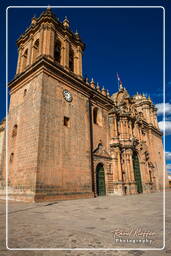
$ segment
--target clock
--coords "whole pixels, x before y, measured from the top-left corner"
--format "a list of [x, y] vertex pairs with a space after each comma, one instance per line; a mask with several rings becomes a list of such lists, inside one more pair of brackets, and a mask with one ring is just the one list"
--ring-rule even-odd
[[67, 90], [64, 90], [63, 93], [64, 98], [67, 102], [71, 102], [73, 98], [71, 93]]

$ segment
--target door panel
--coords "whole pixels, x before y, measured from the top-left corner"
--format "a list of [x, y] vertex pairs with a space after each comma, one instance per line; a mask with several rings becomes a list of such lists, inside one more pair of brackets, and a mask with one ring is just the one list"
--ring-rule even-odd
[[139, 161], [138, 157], [136, 153], [134, 153], [133, 156], [133, 162], [134, 174], [137, 187], [137, 191], [138, 193], [142, 193], [143, 191], [141, 177], [139, 162]]
[[105, 180], [105, 175], [103, 166], [97, 166], [96, 171], [96, 175], [97, 189], [97, 193], [99, 196], [103, 196], [106, 195]]

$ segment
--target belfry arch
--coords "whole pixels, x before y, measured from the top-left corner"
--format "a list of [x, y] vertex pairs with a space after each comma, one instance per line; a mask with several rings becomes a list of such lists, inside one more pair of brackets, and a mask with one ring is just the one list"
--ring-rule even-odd
[[61, 62], [61, 44], [60, 40], [56, 40], [54, 50], [54, 60], [60, 64]]
[[33, 47], [33, 62], [35, 62], [39, 54], [39, 39], [37, 39], [34, 44]]

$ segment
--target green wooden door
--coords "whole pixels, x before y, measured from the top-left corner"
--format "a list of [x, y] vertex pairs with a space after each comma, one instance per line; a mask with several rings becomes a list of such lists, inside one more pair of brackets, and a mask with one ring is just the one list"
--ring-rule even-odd
[[102, 196], [106, 195], [105, 180], [105, 175], [103, 165], [99, 164], [96, 169], [96, 174], [97, 190], [97, 195]]
[[141, 177], [140, 168], [139, 161], [138, 157], [136, 153], [134, 153], [133, 156], [133, 162], [134, 174], [137, 187], [137, 191], [138, 193], [142, 193], [143, 191]]

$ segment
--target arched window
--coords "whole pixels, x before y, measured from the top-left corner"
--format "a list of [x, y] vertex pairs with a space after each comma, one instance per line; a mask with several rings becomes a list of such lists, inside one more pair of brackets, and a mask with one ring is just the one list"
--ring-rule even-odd
[[25, 97], [27, 93], [27, 89], [25, 89], [23, 95]]
[[55, 44], [54, 53], [54, 60], [59, 63], [60, 63], [61, 59], [61, 43], [58, 39]]
[[69, 68], [73, 73], [74, 69], [74, 52], [70, 46], [69, 53]]
[[143, 118], [143, 114], [144, 113], [140, 112], [139, 113], [140, 118]]
[[149, 174], [150, 182], [152, 182], [152, 174], [151, 170], [149, 170]]
[[17, 135], [17, 128], [18, 128], [17, 124], [15, 124], [12, 131], [12, 137], [16, 137]]
[[97, 120], [98, 112], [98, 108], [96, 106], [93, 110], [93, 120], [94, 124], [98, 124]]
[[33, 47], [33, 63], [35, 61], [39, 54], [39, 39], [37, 39], [34, 44]]
[[10, 156], [10, 160], [9, 158], [11, 164], [13, 162], [14, 154], [15, 153], [11, 153]]
[[28, 49], [26, 49], [23, 56], [23, 71], [24, 71], [27, 65], [28, 55]]
[[101, 109], [100, 109], [96, 107], [93, 109], [93, 120], [94, 124], [96, 124], [100, 126], [104, 125], [103, 124], [103, 120], [102, 113]]

